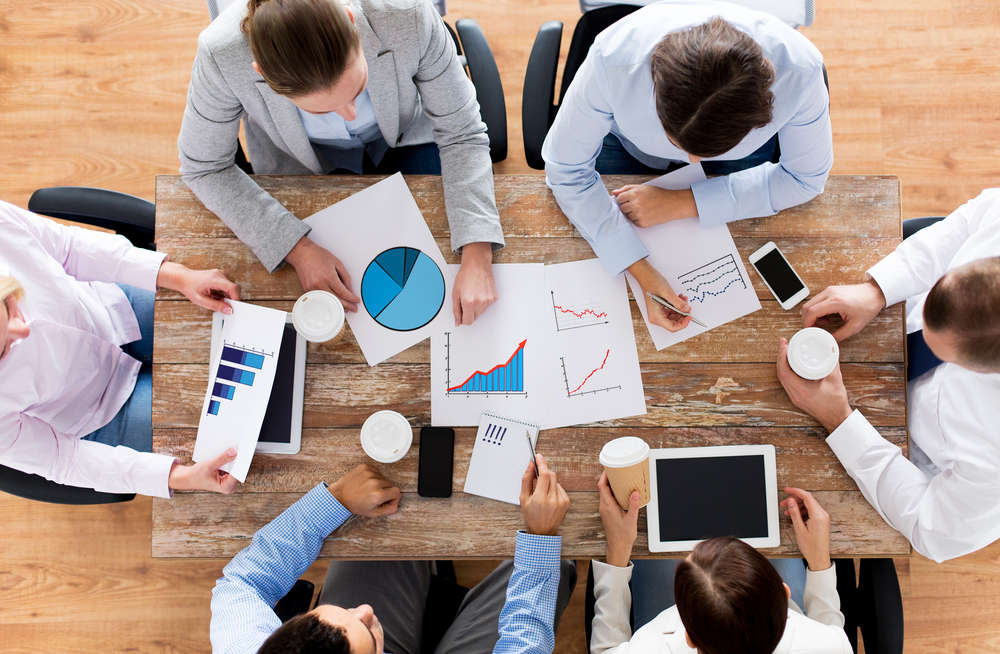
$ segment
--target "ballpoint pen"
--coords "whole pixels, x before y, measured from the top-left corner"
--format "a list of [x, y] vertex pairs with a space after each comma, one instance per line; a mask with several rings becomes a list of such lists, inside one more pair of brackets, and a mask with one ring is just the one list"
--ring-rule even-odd
[[668, 301], [652, 293], [647, 291], [646, 295], [654, 301], [668, 309], [686, 317], [690, 317], [693, 322], [702, 327], [708, 329], [708, 325], [697, 319], [690, 313], [682, 311], [674, 306]]
[[530, 438], [530, 433], [526, 429], [526, 436], [530, 451], [531, 451], [532, 463], [534, 469], [536, 480], [539, 476], [535, 451]]

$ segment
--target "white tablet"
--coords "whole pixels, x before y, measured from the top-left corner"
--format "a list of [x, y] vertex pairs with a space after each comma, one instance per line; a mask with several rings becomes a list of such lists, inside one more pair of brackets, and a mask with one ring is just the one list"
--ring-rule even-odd
[[650, 472], [651, 500], [647, 508], [648, 542], [650, 552], [672, 552], [689, 551], [700, 541], [719, 536], [734, 536], [757, 548], [777, 547], [780, 543], [775, 455], [773, 445], [730, 446], [654, 449], [650, 453]]
[[[278, 366], [255, 451], [263, 453], [296, 454], [300, 451], [303, 407], [306, 342], [295, 330], [289, 312], [286, 323], [278, 359]], [[213, 358], [221, 344], [221, 331], [225, 316], [214, 312], [213, 317], [211, 351]]]

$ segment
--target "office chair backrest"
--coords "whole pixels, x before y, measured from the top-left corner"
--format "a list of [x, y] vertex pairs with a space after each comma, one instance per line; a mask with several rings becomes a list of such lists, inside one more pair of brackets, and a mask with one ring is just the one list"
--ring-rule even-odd
[[622, 18], [638, 10], [641, 6], [617, 4], [590, 11], [582, 15], [575, 28], [566, 60], [558, 103], [561, 104], [566, 92], [576, 73], [586, 57], [591, 46], [599, 33]]

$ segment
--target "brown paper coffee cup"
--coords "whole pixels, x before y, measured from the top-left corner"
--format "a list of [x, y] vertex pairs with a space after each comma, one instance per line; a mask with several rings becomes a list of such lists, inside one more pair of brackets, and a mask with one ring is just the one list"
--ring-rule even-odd
[[649, 447], [643, 440], [636, 437], [622, 437], [606, 443], [600, 454], [600, 461], [605, 471], [614, 496], [623, 509], [629, 509], [629, 499], [633, 491], [638, 491], [640, 495], [640, 506], [646, 506], [651, 500], [649, 462]]

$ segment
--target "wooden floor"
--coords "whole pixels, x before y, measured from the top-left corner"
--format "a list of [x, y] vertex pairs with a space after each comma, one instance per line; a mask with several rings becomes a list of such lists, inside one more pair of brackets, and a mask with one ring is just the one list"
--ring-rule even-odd
[[[176, 141], [197, 33], [208, 21], [202, 0], [37, 0], [25, 3], [1, 0], [0, 11], [0, 198], [23, 206], [34, 188], [60, 184], [109, 187], [153, 199], [153, 175], [177, 172]], [[904, 216], [944, 214], [1000, 179], [1000, 63], [996, 56], [1000, 21], [1000, 3], [995, 0], [819, 0], [815, 27], [804, 30], [825, 55], [830, 78], [837, 173], [892, 173], [901, 178]], [[225, 560], [174, 561], [150, 558], [150, 500], [142, 498], [120, 506], [79, 508], [39, 505], [4, 496], [0, 498], [0, 652], [202, 652], [208, 650], [209, 592]], [[907, 652], [1000, 652], [1000, 543], [978, 553], [940, 566], [919, 557], [899, 562], [906, 614]], [[565, 21], [564, 53], [578, 13], [574, 0], [452, 0], [448, 19], [478, 18], [496, 55], [507, 94], [511, 157], [497, 166], [499, 172], [526, 172], [520, 140], [521, 79], [536, 28], [547, 19]], [[560, 630], [557, 652], [584, 652], [581, 606], [576, 598]], [[465, 581], [482, 574], [481, 567], [461, 570]], [[845, 280], [860, 277], [860, 271], [845, 271]], [[309, 573], [321, 577], [322, 562]]]

